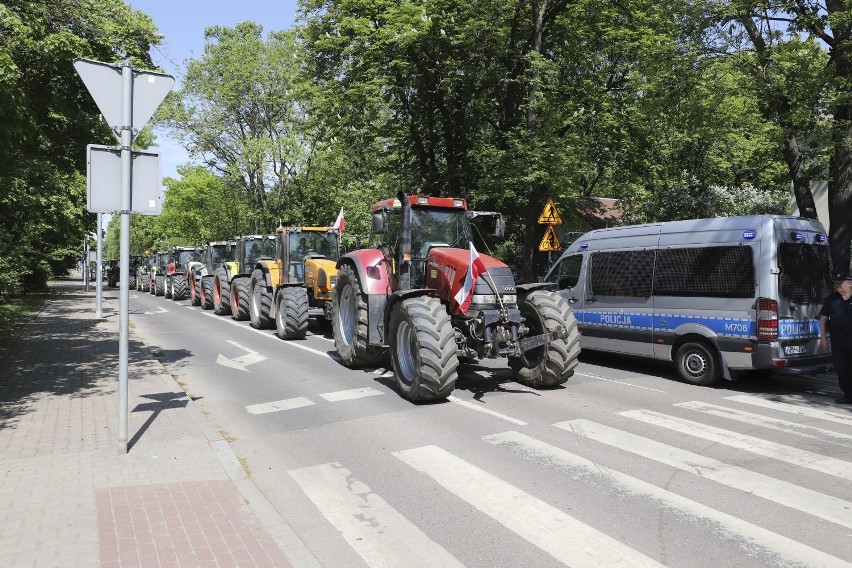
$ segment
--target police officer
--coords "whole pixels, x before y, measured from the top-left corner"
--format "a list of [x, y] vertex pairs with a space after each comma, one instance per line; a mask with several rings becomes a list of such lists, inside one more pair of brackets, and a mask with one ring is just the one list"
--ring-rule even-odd
[[834, 282], [835, 292], [828, 297], [819, 313], [820, 337], [820, 345], [823, 349], [828, 346], [827, 331], [829, 331], [833, 364], [838, 376], [839, 385], [844, 394], [835, 401], [840, 404], [852, 404], [852, 275], [844, 273], [836, 275]]

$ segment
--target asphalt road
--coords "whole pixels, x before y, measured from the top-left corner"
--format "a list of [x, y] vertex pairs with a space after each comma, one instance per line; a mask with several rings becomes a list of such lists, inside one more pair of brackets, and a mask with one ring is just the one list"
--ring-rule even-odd
[[[749, 378], [707, 389], [677, 382], [670, 364], [584, 352], [574, 377], [562, 388], [538, 391], [513, 383], [505, 360], [491, 360], [464, 366], [452, 398], [445, 403], [414, 405], [397, 395], [393, 376], [384, 369], [349, 370], [337, 361], [329, 325], [313, 321], [307, 339], [285, 343], [273, 334], [180, 302], [131, 291], [131, 326], [226, 437], [254, 481], [323, 565], [331, 567], [392, 566], [466, 566], [471, 567], [661, 565], [678, 567], [711, 566], [852, 566], [852, 409], [832, 404], [838, 388], [829, 378]], [[117, 303], [118, 290], [107, 290], [106, 301]]]

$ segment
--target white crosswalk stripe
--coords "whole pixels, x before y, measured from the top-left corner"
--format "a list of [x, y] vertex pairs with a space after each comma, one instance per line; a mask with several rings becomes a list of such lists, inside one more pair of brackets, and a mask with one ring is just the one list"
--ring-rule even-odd
[[852, 416], [848, 415], [842, 415], [819, 409], [769, 400], [755, 396], [739, 395], [735, 396], [727, 397], [728, 400], [794, 414], [852, 426]]
[[[657, 508], [675, 522], [674, 530], [704, 533], [722, 549], [737, 550], [754, 565], [852, 567], [852, 555], [807, 532], [808, 522], [779, 523], [777, 519], [767, 518], [765, 527], [754, 509], [739, 511], [737, 499], [723, 501], [722, 511], [704, 503], [703, 492], [680, 495], [645, 475], [636, 477], [626, 469], [615, 469], [572, 452], [570, 446], [578, 440], [563, 433], [564, 444], [544, 441], [514, 430], [481, 436], [481, 440], [517, 459], [565, 477], [567, 483], [581, 483], [617, 504], [613, 510]], [[581, 418], [553, 424], [561, 430], [650, 460], [655, 468], [671, 467], [722, 485], [729, 491], [742, 491], [791, 510], [836, 524], [838, 538], [852, 530], [852, 502], [796, 484], [651, 439], [654, 433], [666, 430], [725, 446], [752, 456], [736, 463], [750, 463], [757, 456], [852, 481], [852, 464], [848, 452], [826, 455], [677, 416], [647, 409], [636, 409], [615, 413], [649, 426], [641, 426], [642, 437], [621, 426], [617, 428]], [[443, 506], [465, 507], [491, 519], [561, 563], [572, 567], [627, 566], [661, 566], [667, 557], [650, 557], [620, 541], [607, 522], [591, 526], [571, 514], [571, 494], [561, 495], [560, 509], [493, 474], [440, 447], [428, 445], [391, 453], [402, 462], [425, 476], [440, 489], [430, 497], [449, 499]], [[407, 518], [340, 463], [329, 463], [288, 472], [313, 504], [368, 566], [462, 566], [458, 558], [418, 527], [418, 518]], [[834, 443], [847, 434], [692, 400], [673, 406]], [[318, 395], [329, 401], [349, 400], [381, 393], [368, 387]], [[812, 423], [818, 414], [789, 409], [784, 410]], [[528, 423], [515, 419], [517, 426], [530, 427]], [[299, 404], [298, 399], [276, 403]]]
[[581, 436], [601, 442], [670, 466], [758, 496], [770, 501], [804, 512], [848, 528], [852, 528], [852, 503], [780, 480], [674, 447], [659, 442], [584, 419], [556, 423], [556, 426]]
[[852, 442], [852, 436], [818, 427], [765, 416], [736, 409], [697, 401], [678, 403], [673, 406], [685, 408], [716, 416], [725, 418], [752, 425], [776, 430], [808, 438], [840, 442], [845, 443]]
[[713, 524], [709, 527], [720, 539], [739, 543], [741, 548], [751, 553], [754, 546], [760, 547], [766, 554], [771, 555], [773, 564], [791, 564], [848, 567], [849, 563], [783, 536], [636, 478], [630, 476], [518, 432], [510, 431], [481, 438], [496, 446], [505, 448], [513, 454], [527, 460], [558, 471], [584, 483], [610, 487], [621, 497], [626, 494], [634, 497], [653, 499], [660, 507], [691, 519], [697, 526], [701, 520], [710, 520]]
[[618, 413], [620, 415], [689, 435], [729, 446], [802, 467], [818, 471], [852, 481], [852, 462], [845, 461], [754, 437], [649, 410], [641, 409]]
[[393, 453], [395, 456], [414, 468], [428, 475], [443, 487], [562, 562], [569, 566], [595, 568], [603, 566], [661, 566], [660, 564], [582, 522], [436, 446], [427, 446]]
[[362, 482], [354, 478], [349, 470], [337, 463], [330, 463], [287, 472], [332, 525], [341, 532], [344, 538], [370, 567], [449, 568], [463, 566], [458, 560], [414, 525]]

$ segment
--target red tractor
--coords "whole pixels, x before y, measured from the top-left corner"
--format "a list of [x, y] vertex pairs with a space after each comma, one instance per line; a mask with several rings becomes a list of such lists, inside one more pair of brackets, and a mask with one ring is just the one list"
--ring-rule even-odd
[[400, 195], [395, 199], [383, 200], [373, 206], [370, 247], [349, 253], [338, 261], [338, 277], [333, 300], [333, 331], [337, 352], [346, 367], [372, 366], [383, 363], [388, 355], [402, 395], [412, 401], [442, 400], [451, 394], [457, 379], [459, 357], [507, 358], [516, 381], [534, 387], [550, 387], [564, 383], [573, 374], [580, 349], [576, 320], [567, 301], [551, 289], [551, 283], [516, 284], [509, 266], [490, 256], [477, 254], [472, 244], [472, 219], [479, 217], [496, 217], [495, 235], [502, 238], [505, 224], [499, 213], [469, 211], [464, 199]]

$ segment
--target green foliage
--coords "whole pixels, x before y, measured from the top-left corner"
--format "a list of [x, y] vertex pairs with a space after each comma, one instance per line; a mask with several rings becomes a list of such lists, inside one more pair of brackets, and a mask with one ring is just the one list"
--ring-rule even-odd
[[1, 293], [43, 288], [51, 271], [61, 273], [76, 263], [86, 234], [94, 227], [94, 216], [85, 213], [85, 148], [88, 143], [110, 142], [111, 136], [94, 102], [80, 80], [72, 64], [75, 58], [89, 58], [110, 62], [130, 58], [135, 64], [151, 67], [147, 48], [158, 41], [155, 28], [149, 18], [118, 0], [11, 0], [0, 4], [0, 114], [4, 117], [0, 132], [0, 247]]

